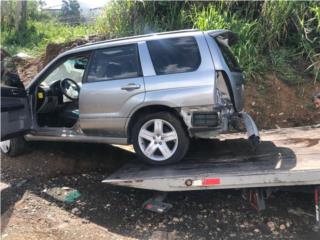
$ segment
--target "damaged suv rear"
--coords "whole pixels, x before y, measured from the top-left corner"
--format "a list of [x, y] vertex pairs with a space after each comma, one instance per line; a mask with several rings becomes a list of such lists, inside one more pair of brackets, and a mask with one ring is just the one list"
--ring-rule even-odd
[[[132, 144], [139, 157], [147, 163], [156, 164], [166, 164], [180, 161], [187, 153], [191, 138], [213, 138], [219, 134], [228, 132], [243, 123], [247, 130], [249, 141], [256, 145], [259, 141], [259, 135], [256, 125], [250, 116], [243, 111], [244, 101], [244, 81], [242, 72], [229, 47], [236, 42], [236, 36], [229, 30], [200, 31], [195, 29], [146, 35], [100, 42], [81, 46], [65, 52], [59, 56], [40, 72], [24, 92], [15, 90], [15, 96], [10, 96], [10, 90], [2, 90], [2, 107], [6, 104], [6, 111], [2, 113], [2, 137], [1, 148], [4, 153], [17, 152], [14, 139], [24, 134], [23, 140], [100, 142], [115, 144]], [[19, 130], [14, 123], [14, 116], [19, 120]], [[14, 102], [20, 104], [21, 108], [14, 108]]]

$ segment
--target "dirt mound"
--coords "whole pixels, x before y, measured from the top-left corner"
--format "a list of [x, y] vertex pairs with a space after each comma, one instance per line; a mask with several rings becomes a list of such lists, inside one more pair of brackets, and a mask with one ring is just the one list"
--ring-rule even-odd
[[261, 84], [253, 82], [249, 82], [246, 86], [246, 102], [245, 107], [246, 111], [250, 113], [255, 120], [259, 128], [268, 129], [278, 127], [290, 127], [315, 124], [320, 122], [320, 111], [315, 109], [312, 103], [311, 98], [316, 92], [320, 92], [320, 82], [313, 83], [312, 79], [306, 80], [303, 84], [299, 85], [290, 86], [284, 83], [275, 76], [271, 74], [266, 76], [264, 82]]
[[25, 59], [24, 61], [20, 61], [16, 62], [18, 69], [18, 73], [25, 86], [26, 85], [31, 82], [31, 81], [41, 69], [45, 66], [52, 60], [61, 53], [68, 50], [81, 45], [94, 42], [101, 41], [107, 39], [103, 36], [98, 35], [94, 35], [86, 38], [77, 39], [66, 43], [57, 44], [59, 43], [52, 43], [47, 45], [45, 53], [39, 57], [34, 59]]
[[25, 63], [19, 63], [17, 69], [18, 69], [18, 73], [24, 85], [26, 85], [32, 81], [32, 80], [36, 75], [43, 67], [43, 63], [41, 59], [31, 59], [33, 60], [29, 60]]
[[86, 38], [76, 39], [76, 40], [61, 44], [53, 43], [47, 45], [46, 52], [44, 56], [43, 57], [43, 62], [44, 66], [47, 64], [59, 54], [63, 52], [78, 46], [83, 45], [87, 43], [91, 43], [99, 41], [106, 40], [106, 37], [104, 36], [98, 35], [94, 35]]

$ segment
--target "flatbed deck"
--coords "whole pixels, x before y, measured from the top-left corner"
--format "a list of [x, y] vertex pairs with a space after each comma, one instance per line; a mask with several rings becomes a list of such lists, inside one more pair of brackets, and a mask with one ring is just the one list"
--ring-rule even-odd
[[198, 140], [193, 142], [189, 153], [186, 158], [177, 164], [165, 166], [151, 166], [138, 163], [127, 164], [111, 175], [102, 182], [114, 185], [162, 191], [183, 191], [213, 189], [242, 188], [272, 187], [302, 185], [320, 185], [320, 127], [312, 126], [307, 127], [289, 128], [261, 131], [261, 143], [255, 151], [252, 151], [248, 142], [245, 138], [245, 134], [229, 134], [221, 135], [219, 139], [211, 140]]

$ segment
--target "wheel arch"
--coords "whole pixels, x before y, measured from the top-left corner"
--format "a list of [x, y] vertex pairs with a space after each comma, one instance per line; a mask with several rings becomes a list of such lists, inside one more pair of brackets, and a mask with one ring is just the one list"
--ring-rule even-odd
[[126, 125], [126, 131], [129, 143], [132, 143], [132, 131], [133, 125], [141, 115], [146, 114], [160, 112], [167, 112], [171, 113], [179, 119], [184, 129], [187, 130], [187, 127], [182, 117], [179, 112], [180, 112], [180, 108], [169, 107], [169, 106], [158, 104], [153, 104], [155, 105], [150, 105], [139, 107], [141, 108], [136, 109], [130, 117], [127, 124]]

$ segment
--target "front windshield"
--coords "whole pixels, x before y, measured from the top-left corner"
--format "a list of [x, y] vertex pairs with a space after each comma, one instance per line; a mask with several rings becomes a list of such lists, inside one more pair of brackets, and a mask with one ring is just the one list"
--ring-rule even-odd
[[44, 80], [41, 84], [44, 87], [49, 87], [53, 83], [59, 80], [62, 80], [66, 78], [69, 78], [75, 81], [80, 86], [81, 86], [82, 80], [87, 62], [87, 57], [82, 56], [80, 57], [75, 57], [68, 59], [53, 70]]

